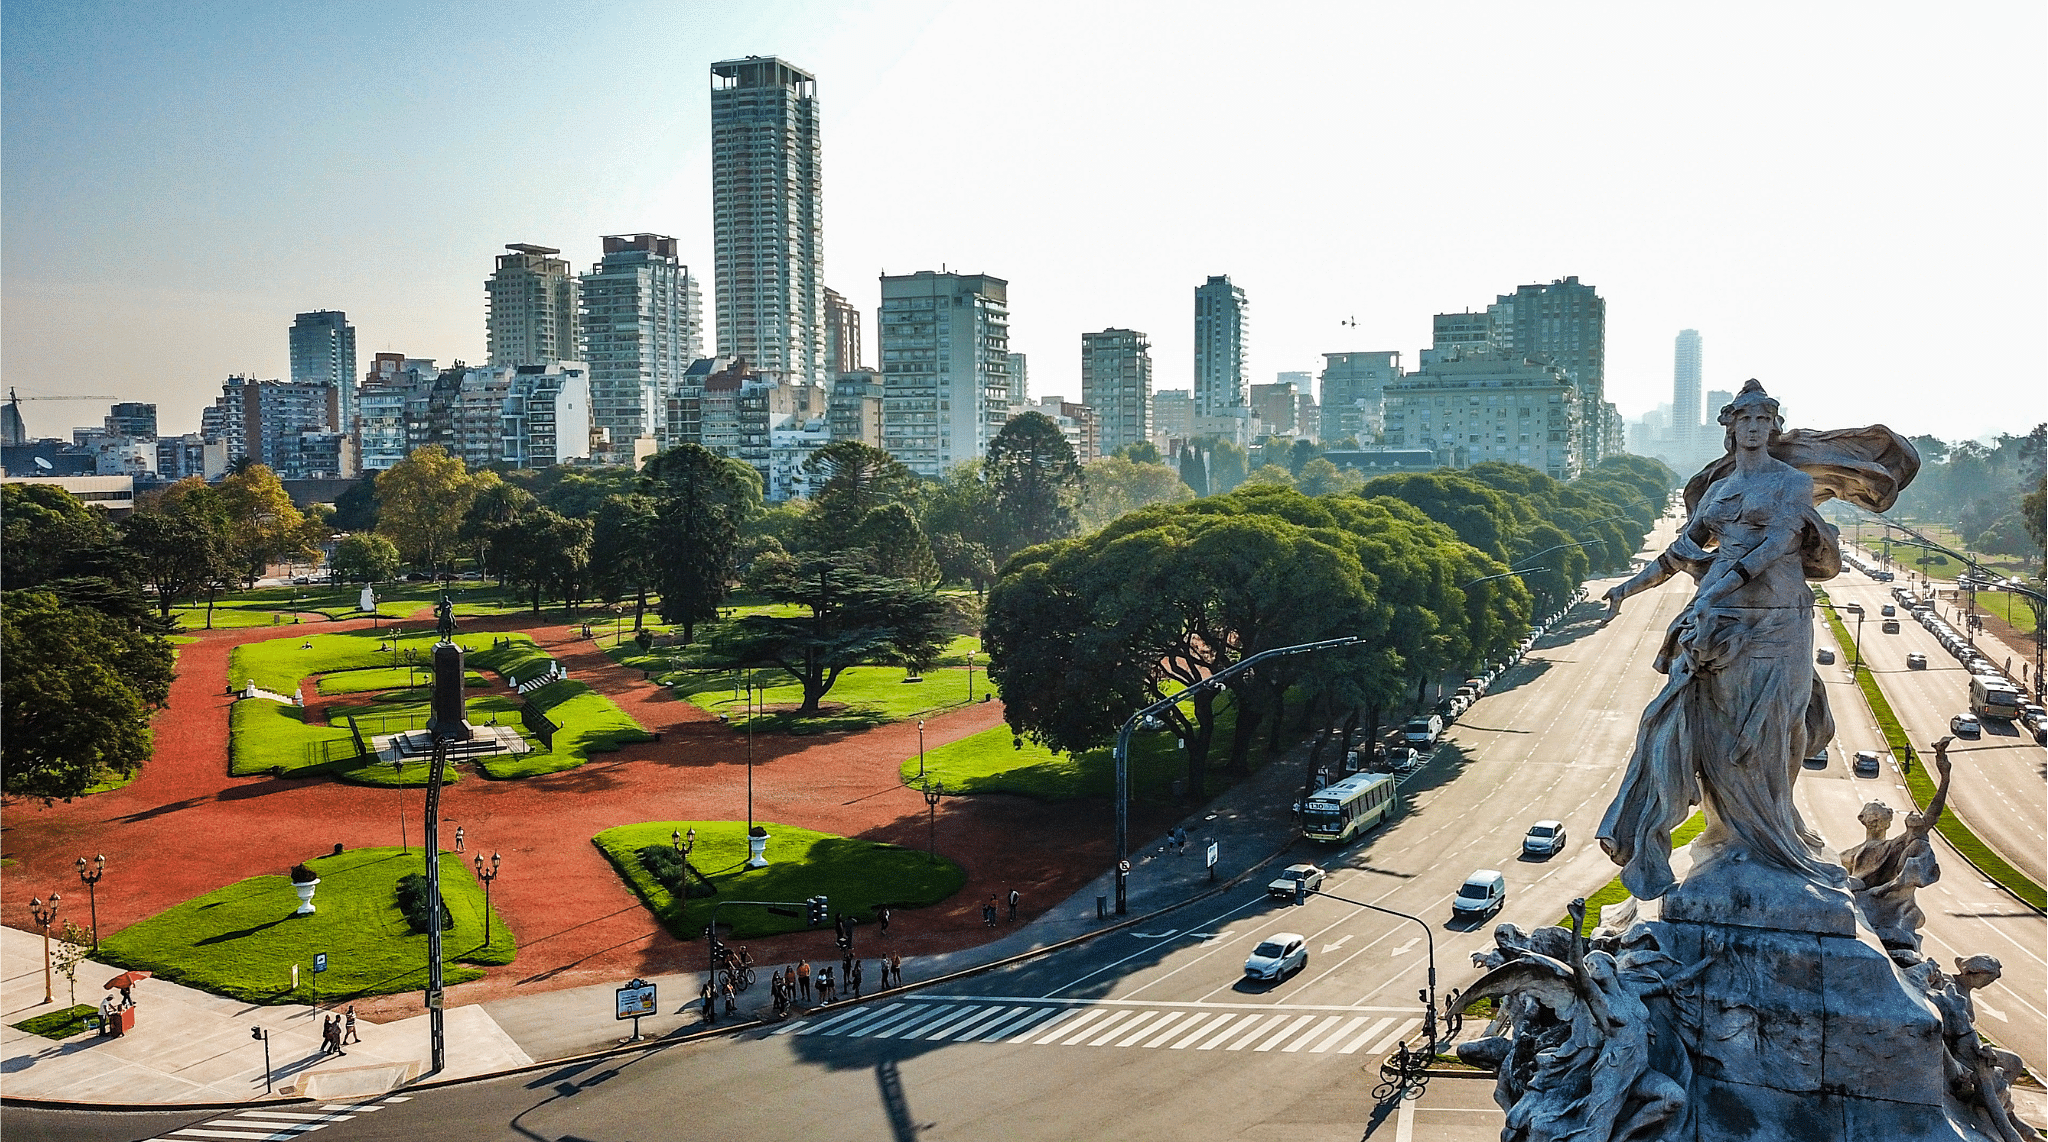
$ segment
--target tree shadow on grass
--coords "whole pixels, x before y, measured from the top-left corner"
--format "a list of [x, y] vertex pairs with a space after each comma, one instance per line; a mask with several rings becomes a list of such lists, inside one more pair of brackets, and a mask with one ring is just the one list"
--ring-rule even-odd
[[194, 942], [194, 946], [208, 946], [240, 939], [255, 935], [292, 919], [295, 913], [288, 913], [283, 916], [273, 920], [242, 929], [220, 933], [202, 938]]

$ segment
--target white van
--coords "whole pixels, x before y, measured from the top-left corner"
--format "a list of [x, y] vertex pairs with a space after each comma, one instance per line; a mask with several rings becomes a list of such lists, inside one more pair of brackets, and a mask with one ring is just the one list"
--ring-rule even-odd
[[1426, 746], [1433, 745], [1442, 734], [1444, 726], [1442, 717], [1433, 713], [1409, 720], [1404, 727], [1403, 739], [1413, 745]]
[[1505, 878], [1499, 870], [1479, 869], [1474, 872], [1459, 889], [1452, 903], [1453, 919], [1484, 918], [1503, 906], [1505, 899]]

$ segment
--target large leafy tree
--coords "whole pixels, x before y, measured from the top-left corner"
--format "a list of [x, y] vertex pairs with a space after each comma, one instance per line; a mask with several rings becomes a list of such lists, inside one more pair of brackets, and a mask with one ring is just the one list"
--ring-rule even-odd
[[134, 630], [116, 618], [90, 609], [65, 606], [54, 594], [40, 591], [8, 591], [0, 603], [0, 653], [8, 667], [0, 677], [0, 766], [5, 792], [14, 795], [71, 799], [109, 775], [128, 775], [148, 757], [151, 749], [150, 713], [167, 702], [174, 660], [166, 640]]
[[[1085, 464], [1083, 472], [1083, 490], [1077, 518], [1083, 530], [1094, 530], [1134, 510], [1157, 503], [1180, 503], [1193, 499], [1195, 494], [1175, 469], [1153, 460], [1141, 461], [1118, 455]], [[1152, 457], [1158, 457], [1157, 449], [1146, 443]], [[1123, 450], [1127, 455], [1139, 446], [1131, 445]]]
[[802, 465], [813, 489], [811, 510], [805, 514], [794, 538], [797, 549], [824, 552], [835, 551], [870, 512], [886, 506], [913, 502], [918, 484], [913, 472], [887, 452], [856, 440], [841, 440], [827, 445], [814, 452]]
[[0, 559], [0, 581], [8, 589], [34, 587], [59, 579], [77, 577], [125, 578], [119, 531], [104, 511], [91, 507], [66, 490], [47, 484], [11, 483], [0, 486], [0, 545], [4, 545], [4, 559]]
[[1073, 449], [1055, 422], [1040, 412], [1028, 412], [1012, 418], [990, 443], [981, 473], [989, 488], [1003, 554], [1072, 535], [1076, 531], [1075, 508], [1082, 486], [1082, 471]]
[[642, 629], [650, 591], [660, 572], [656, 557], [656, 543], [660, 517], [655, 498], [642, 493], [609, 496], [599, 507], [595, 516], [591, 563], [598, 596], [609, 604], [631, 597], [635, 608], [635, 631]]
[[728, 597], [735, 577], [742, 524], [761, 504], [761, 479], [752, 467], [694, 444], [681, 444], [650, 457], [643, 470], [644, 486], [657, 504], [658, 524], [654, 532], [662, 618], [683, 627], [685, 643], [693, 640], [696, 624], [717, 618], [719, 605]]
[[336, 545], [331, 561], [332, 568], [344, 583], [376, 583], [386, 581], [396, 576], [401, 563], [397, 549], [388, 539], [371, 532], [356, 532], [343, 537]]
[[491, 473], [477, 473], [475, 492], [464, 515], [457, 537], [469, 547], [480, 568], [502, 577], [503, 569], [493, 550], [493, 541], [502, 534], [502, 528], [538, 507], [540, 503], [532, 493]]
[[261, 463], [242, 464], [217, 487], [219, 506], [228, 526], [231, 546], [243, 566], [244, 586], [252, 585], [272, 563], [287, 558], [310, 559], [316, 550], [308, 541], [305, 516], [295, 507], [275, 472]]
[[245, 565], [235, 550], [228, 522], [214, 490], [195, 477], [175, 484], [145, 503], [120, 523], [122, 542], [136, 576], [153, 590], [161, 619], [168, 620], [173, 607], [180, 601], [205, 593], [210, 602], [221, 588], [237, 580]]
[[761, 614], [743, 616], [719, 634], [719, 650], [739, 666], [773, 666], [796, 678], [804, 691], [800, 714], [818, 714], [822, 700], [846, 669], [862, 664], [899, 664], [920, 670], [936, 659], [945, 637], [944, 606], [927, 590], [901, 580], [869, 574], [848, 561], [816, 558], [793, 565], [787, 575], [762, 586], [772, 602], [802, 606], [809, 614], [790, 618]]
[[418, 449], [376, 477], [376, 490], [379, 507], [377, 529], [397, 546], [403, 556], [418, 567], [439, 568], [456, 553], [462, 525], [478, 487], [460, 457], [452, 455], [439, 445], [430, 445]]

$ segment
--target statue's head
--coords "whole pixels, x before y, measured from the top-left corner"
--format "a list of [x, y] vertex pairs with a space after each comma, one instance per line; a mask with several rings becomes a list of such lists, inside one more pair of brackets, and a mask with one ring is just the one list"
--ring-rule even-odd
[[1635, 951], [1646, 946], [1650, 948], [1660, 948], [1660, 942], [1655, 928], [1648, 921], [1638, 921], [1627, 929], [1621, 936], [1621, 947]]
[[1890, 826], [1894, 817], [1894, 811], [1883, 801], [1873, 801], [1864, 806], [1858, 817], [1860, 823], [1874, 835], [1882, 835]]
[[1957, 985], [1965, 990], [1980, 988], [1998, 980], [2002, 974], [2002, 965], [1996, 957], [1980, 954], [1967, 957], [1955, 957], [1957, 972], [1955, 978]]
[[1783, 431], [1784, 424], [1777, 400], [1769, 395], [1755, 378], [1750, 378], [1734, 398], [1720, 410], [1717, 420], [1725, 429], [1724, 446], [1728, 452], [1734, 452], [1736, 447], [1736, 424], [1738, 419], [1746, 414], [1766, 414], [1771, 422], [1769, 437], [1773, 443]]

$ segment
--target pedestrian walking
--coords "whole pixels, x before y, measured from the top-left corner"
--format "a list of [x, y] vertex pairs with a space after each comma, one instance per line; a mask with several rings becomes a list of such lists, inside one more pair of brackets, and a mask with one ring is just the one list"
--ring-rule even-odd
[[997, 924], [998, 904], [996, 895], [991, 893], [983, 908], [983, 918], [985, 926], [993, 927]]
[[729, 980], [722, 987], [724, 1010], [726, 1015], [737, 1016], [736, 994], [732, 984]]
[[352, 1003], [346, 1010], [345, 1017], [345, 1031], [343, 1039], [343, 1043], [354, 1042], [360, 1042], [357, 1030], [357, 1019]]
[[891, 909], [885, 905], [877, 909], [880, 935], [887, 936], [891, 919]]
[[851, 998], [858, 1000], [861, 996], [861, 987], [863, 980], [862, 960], [854, 959], [849, 962], [848, 980]]
[[821, 1003], [828, 1004], [834, 999], [834, 987], [833, 968], [828, 965], [819, 969], [817, 981], [820, 999]]
[[460, 853], [464, 852], [465, 842], [465, 832], [463, 827], [459, 825], [455, 832], [455, 852]]
[[1018, 909], [1021, 897], [1019, 891], [1014, 888], [1008, 893], [1008, 920], [1014, 923], [1017, 919]]
[[798, 975], [794, 966], [784, 969], [783, 978], [784, 990], [787, 1002], [793, 1004], [796, 1000], [798, 989]]
[[902, 986], [901, 968], [902, 962], [900, 954], [891, 951], [889, 958], [891, 972], [895, 986]]
[[797, 980], [801, 995], [801, 1002], [807, 1006], [811, 1003], [811, 994], [813, 969], [806, 958], [797, 965]]
[[704, 1026], [715, 1026], [715, 998], [713, 986], [709, 981], [703, 985], [700, 996]]

